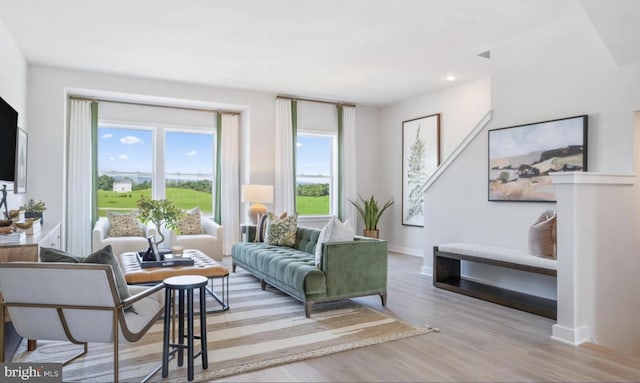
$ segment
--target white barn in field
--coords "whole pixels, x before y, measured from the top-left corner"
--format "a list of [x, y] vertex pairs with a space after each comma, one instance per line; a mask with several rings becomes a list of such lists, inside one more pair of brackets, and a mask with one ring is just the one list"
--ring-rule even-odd
[[113, 192], [118, 193], [128, 193], [132, 191], [132, 182], [129, 180], [122, 180], [120, 181], [114, 181], [113, 184]]

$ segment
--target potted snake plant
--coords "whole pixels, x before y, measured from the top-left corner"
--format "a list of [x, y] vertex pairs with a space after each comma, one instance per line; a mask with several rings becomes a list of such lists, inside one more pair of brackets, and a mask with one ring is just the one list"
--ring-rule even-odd
[[391, 199], [387, 201], [381, 206], [380, 205], [373, 195], [368, 200], [359, 195], [358, 194], [359, 200], [357, 201], [349, 200], [355, 207], [358, 211], [364, 222], [364, 236], [379, 239], [379, 232], [377, 225], [384, 211], [392, 205], [395, 202]]

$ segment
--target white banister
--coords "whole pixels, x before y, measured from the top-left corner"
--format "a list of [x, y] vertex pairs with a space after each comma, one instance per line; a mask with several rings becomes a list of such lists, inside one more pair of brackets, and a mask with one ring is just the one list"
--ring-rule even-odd
[[464, 150], [473, 140], [487, 125], [492, 120], [492, 112], [490, 109], [476, 125], [474, 128], [456, 148], [445, 160], [427, 180], [420, 190], [424, 193], [446, 170]]

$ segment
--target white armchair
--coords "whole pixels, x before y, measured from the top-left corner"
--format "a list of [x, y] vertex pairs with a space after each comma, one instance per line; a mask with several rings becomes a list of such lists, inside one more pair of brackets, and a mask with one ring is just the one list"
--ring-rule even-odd
[[207, 217], [202, 216], [200, 220], [203, 234], [190, 234], [178, 235], [173, 231], [170, 232], [170, 240], [171, 246], [181, 246], [185, 249], [197, 249], [212, 258], [218, 261], [222, 261], [223, 257], [223, 227]]
[[[29, 262], [0, 263], [0, 291], [4, 299], [0, 305], [0, 323], [3, 323], [4, 310], [6, 306], [17, 332], [25, 338], [32, 339], [68, 341], [84, 345], [84, 350], [70, 359], [63, 362], [63, 366], [87, 352], [87, 342], [113, 343], [114, 371], [113, 381], [118, 382], [119, 342], [137, 342], [151, 327], [163, 312], [164, 302], [164, 287], [162, 283], [152, 287], [144, 286], [129, 286], [129, 292], [134, 295], [124, 301], [120, 300], [111, 266], [101, 264], [42, 263]], [[4, 340], [4, 326], [0, 326], [0, 345]], [[0, 362], [4, 362], [4, 348], [0, 348]], [[124, 310], [132, 304], [135, 310]]]
[[144, 250], [148, 248], [147, 236], [151, 235], [155, 236], [156, 232], [155, 228], [150, 226], [144, 225], [144, 236], [108, 237], [110, 226], [109, 220], [105, 217], [100, 217], [97, 221], [93, 229], [92, 236], [92, 251], [96, 251], [108, 245], [112, 245], [113, 255], [117, 258], [121, 253], [140, 251]]

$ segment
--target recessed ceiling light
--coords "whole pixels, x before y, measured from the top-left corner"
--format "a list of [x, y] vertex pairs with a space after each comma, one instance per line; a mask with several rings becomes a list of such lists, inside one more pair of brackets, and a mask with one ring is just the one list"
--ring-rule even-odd
[[452, 74], [448, 74], [450, 75], [447, 75], [446, 80], [449, 81], [454, 81], [456, 80], [456, 76]]

